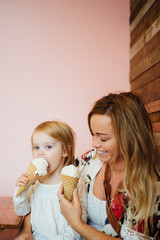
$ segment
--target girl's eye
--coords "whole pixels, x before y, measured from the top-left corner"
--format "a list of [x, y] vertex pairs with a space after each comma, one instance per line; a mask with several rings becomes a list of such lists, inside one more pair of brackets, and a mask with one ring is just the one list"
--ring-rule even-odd
[[34, 150], [38, 150], [40, 148], [38, 146], [34, 146], [33, 148]]
[[51, 149], [53, 147], [51, 145], [47, 145], [46, 148], [47, 149]]

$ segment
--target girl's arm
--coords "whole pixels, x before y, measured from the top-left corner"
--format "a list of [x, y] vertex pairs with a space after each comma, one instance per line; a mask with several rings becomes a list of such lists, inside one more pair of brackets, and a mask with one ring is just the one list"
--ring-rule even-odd
[[30, 215], [32, 214], [28, 214], [24, 219], [21, 227], [18, 234], [15, 239], [16, 240], [33, 240], [33, 238], [31, 230], [31, 225], [30, 220], [31, 216]]
[[18, 179], [16, 183], [16, 186], [13, 200], [15, 212], [18, 214], [16, 215], [23, 216], [27, 215], [30, 211], [30, 203], [28, 197], [28, 195], [30, 188], [29, 188], [18, 196], [16, 197], [17, 192], [19, 188], [19, 186], [25, 185], [27, 183], [28, 179], [28, 177], [26, 173], [23, 173]]
[[63, 195], [63, 186], [61, 185], [57, 195], [60, 201], [60, 206], [61, 212], [63, 215], [67, 220], [73, 229], [77, 232], [87, 240], [99, 240], [101, 239], [106, 240], [110, 240], [117, 239], [97, 230], [94, 228], [88, 225], [82, 221], [82, 213], [80, 201], [79, 201], [77, 189], [74, 190], [73, 197], [73, 202], [69, 202]]

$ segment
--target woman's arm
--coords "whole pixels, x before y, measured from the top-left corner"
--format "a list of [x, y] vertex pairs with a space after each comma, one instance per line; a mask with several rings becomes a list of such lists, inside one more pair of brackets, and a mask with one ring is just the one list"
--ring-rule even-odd
[[110, 240], [117, 239], [97, 230], [94, 228], [88, 225], [82, 221], [82, 213], [80, 201], [79, 201], [77, 189], [74, 190], [73, 197], [73, 202], [70, 202], [64, 197], [63, 192], [63, 186], [61, 185], [57, 195], [60, 201], [60, 206], [61, 212], [63, 215], [67, 220], [73, 229], [81, 235], [87, 240], [99, 240], [101, 239], [106, 240]]
[[32, 231], [30, 230], [32, 230], [30, 221], [31, 215], [32, 214], [29, 214], [25, 216], [21, 227], [18, 234], [17, 235], [15, 239], [16, 240], [33, 240]]

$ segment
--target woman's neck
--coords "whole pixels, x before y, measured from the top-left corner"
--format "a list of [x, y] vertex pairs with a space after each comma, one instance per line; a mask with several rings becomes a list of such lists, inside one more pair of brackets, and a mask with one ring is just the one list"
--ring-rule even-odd
[[117, 174], [121, 174], [124, 170], [125, 164], [125, 160], [122, 158], [118, 159], [114, 164], [113, 162], [109, 163], [110, 167], [114, 173], [115, 172]]
[[111, 181], [110, 179], [111, 191], [111, 200], [114, 197], [117, 192], [118, 191], [119, 191], [122, 186], [123, 177], [125, 162], [122, 158], [121, 160], [116, 162], [115, 164], [110, 166], [112, 168]]

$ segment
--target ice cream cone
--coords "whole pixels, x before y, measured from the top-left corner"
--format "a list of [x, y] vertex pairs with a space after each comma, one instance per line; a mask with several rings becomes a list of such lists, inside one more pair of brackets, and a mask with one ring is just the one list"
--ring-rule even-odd
[[68, 200], [69, 201], [71, 202], [73, 198], [73, 192], [76, 187], [78, 183], [79, 178], [77, 177], [72, 177], [67, 175], [61, 174], [62, 181], [64, 189], [64, 195]]
[[31, 162], [27, 170], [28, 177], [28, 181], [26, 185], [22, 186], [19, 186], [18, 193], [17, 191], [16, 197], [22, 193], [23, 192], [36, 181], [39, 177], [39, 175], [34, 173], [36, 172], [34, 171], [37, 171], [37, 169], [35, 165]]
[[28, 174], [28, 181], [25, 185], [21, 186], [19, 186], [19, 188], [17, 192], [16, 197], [22, 193], [23, 192], [37, 180], [38, 180], [40, 176], [43, 176], [47, 174], [47, 171], [48, 163], [45, 159], [41, 158], [35, 158], [30, 164], [28, 168], [26, 173]]

